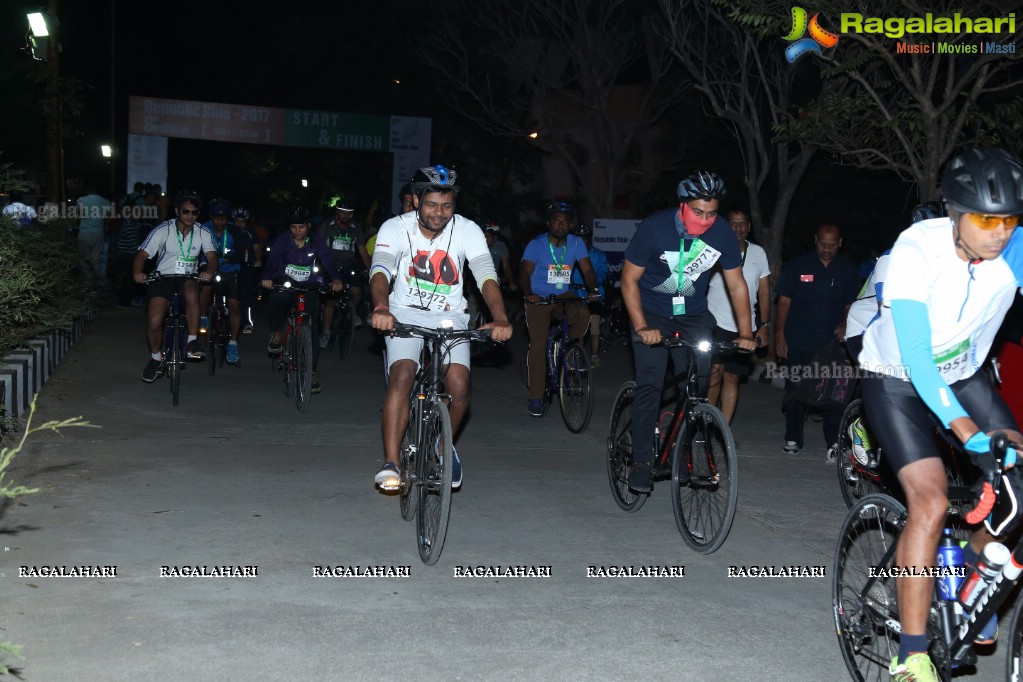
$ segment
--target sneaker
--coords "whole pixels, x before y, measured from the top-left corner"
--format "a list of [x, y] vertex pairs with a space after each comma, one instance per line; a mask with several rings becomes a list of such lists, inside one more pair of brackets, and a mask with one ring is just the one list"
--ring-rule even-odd
[[651, 477], [651, 465], [647, 462], [630, 464], [628, 475], [628, 488], [634, 492], [647, 493], [652, 490]]
[[319, 345], [320, 349], [326, 349], [328, 346], [331, 339], [331, 333], [328, 331], [321, 334], [319, 341]]
[[601, 358], [597, 355], [593, 355], [591, 359], [591, 368], [597, 369], [605, 367]]
[[998, 635], [998, 622], [997, 615], [993, 615], [981, 631], [975, 637], [974, 644], [983, 645], [991, 645], [996, 642]]
[[544, 412], [542, 399], [532, 399], [528, 401], [527, 408], [530, 415], [536, 417], [543, 417]]
[[158, 360], [150, 359], [143, 371], [141, 375], [142, 382], [153, 383], [157, 378], [162, 362]]
[[200, 361], [205, 360], [205, 351], [202, 349], [197, 340], [192, 340], [186, 344], [186, 355], [189, 360]]
[[317, 377], [317, 373], [313, 372], [312, 376], [311, 387], [311, 394], [316, 394], [321, 391], [321, 387]]
[[902, 664], [897, 665], [898, 657], [893, 658], [889, 670], [892, 682], [941, 682], [936, 670], [927, 653], [919, 653], [908, 656]]
[[239, 353], [237, 344], [228, 344], [227, 351], [226, 362], [230, 364], [237, 364], [239, 361]]
[[453, 457], [452, 480], [452, 489], [457, 490], [461, 487], [462, 481], [462, 467], [456, 450], [453, 445], [452, 450]]
[[253, 334], [253, 327], [250, 325], [245, 325], [242, 330], [241, 333], [246, 335], [250, 335]]
[[863, 424], [861, 419], [857, 418], [848, 428], [848, 433], [852, 447], [853, 453], [858, 463], [864, 466], [873, 466], [873, 457], [871, 452], [874, 448], [867, 431]]
[[787, 454], [795, 454], [800, 450], [800, 446], [794, 441], [786, 441], [786, 443], [783, 447], [783, 451]]
[[390, 463], [386, 463], [381, 470], [377, 472], [374, 478], [375, 485], [385, 492], [393, 492], [399, 490], [400, 486], [400, 473], [397, 465]]
[[275, 332], [270, 335], [267, 348], [269, 353], [273, 355], [280, 354], [282, 350], [280, 332]]
[[362, 328], [363, 324], [363, 322], [360, 316], [356, 315], [354, 318], [354, 329], [358, 329]]
[[834, 443], [828, 447], [825, 457], [825, 464], [834, 464], [837, 462], [838, 452], [838, 444]]
[[199, 333], [202, 334], [207, 332], [208, 326], [208, 316], [201, 316], [199, 326]]

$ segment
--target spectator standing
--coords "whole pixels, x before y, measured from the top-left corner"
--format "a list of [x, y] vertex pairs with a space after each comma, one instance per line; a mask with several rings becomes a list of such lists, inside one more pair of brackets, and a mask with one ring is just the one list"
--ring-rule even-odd
[[111, 202], [96, 193], [93, 185], [85, 185], [85, 195], [77, 199], [77, 210], [79, 218], [78, 248], [81, 261], [84, 267], [84, 272], [91, 287], [96, 289], [102, 282], [103, 272], [100, 265], [101, 256], [106, 236], [105, 229], [111, 214]]

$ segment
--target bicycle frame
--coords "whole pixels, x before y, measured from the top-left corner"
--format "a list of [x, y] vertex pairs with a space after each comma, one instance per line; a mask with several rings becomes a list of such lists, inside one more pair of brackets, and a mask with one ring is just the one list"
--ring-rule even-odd
[[699, 376], [709, 376], [714, 350], [730, 350], [735, 348], [729, 344], [714, 344], [707, 342], [688, 342], [676, 337], [665, 337], [662, 342], [667, 348], [690, 347], [689, 360], [687, 369], [668, 378], [663, 387], [676, 386], [685, 386], [680, 391], [667, 432], [668, 436], [665, 438], [658, 422], [654, 445], [654, 462], [663, 466], [668, 462], [672, 448], [681, 426], [694, 405], [707, 402], [707, 398], [699, 392]]

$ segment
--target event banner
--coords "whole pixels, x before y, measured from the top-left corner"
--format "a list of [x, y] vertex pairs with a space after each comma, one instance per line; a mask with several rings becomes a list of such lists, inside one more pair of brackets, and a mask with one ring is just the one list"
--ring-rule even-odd
[[609, 267], [609, 278], [617, 288], [624, 259], [624, 253], [631, 240], [640, 221], [639, 219], [596, 219], [593, 224], [593, 244], [606, 253]]

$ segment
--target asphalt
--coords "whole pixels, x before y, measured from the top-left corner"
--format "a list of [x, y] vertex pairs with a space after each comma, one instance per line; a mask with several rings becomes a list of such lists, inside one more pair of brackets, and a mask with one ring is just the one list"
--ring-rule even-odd
[[[65, 358], [39, 396], [39, 420], [81, 415], [102, 429], [36, 435], [9, 473], [9, 479], [42, 489], [0, 509], [0, 640], [22, 644], [24, 659], [2, 658], [25, 680], [456, 680], [848, 680], [835, 636], [830, 599], [833, 549], [844, 512], [834, 466], [826, 465], [819, 424], [807, 424], [807, 447], [795, 456], [782, 453], [781, 391], [763, 384], [744, 384], [733, 430], [739, 444], [740, 498], [734, 527], [721, 550], [705, 557], [684, 545], [673, 521], [667, 486], [659, 487], [639, 513], [625, 514], [611, 501], [605, 469], [605, 440], [611, 400], [632, 371], [627, 348], [611, 349], [596, 376], [597, 401], [591, 425], [582, 435], [569, 434], [555, 409], [541, 420], [528, 416], [519, 370], [524, 344], [521, 334], [511, 344], [509, 365], [474, 368], [472, 414], [458, 443], [464, 467], [464, 488], [454, 495], [447, 543], [436, 567], [419, 562], [412, 525], [401, 520], [396, 499], [375, 492], [371, 478], [383, 459], [378, 416], [384, 388], [380, 358], [369, 352], [371, 330], [361, 329], [352, 359], [324, 355], [319, 373], [323, 388], [304, 415], [297, 412], [265, 355], [265, 323], [241, 340], [242, 364], [209, 376], [202, 365], [189, 366], [182, 379], [182, 404], [174, 409], [165, 379], [148, 386], [138, 379], [146, 358], [141, 311], [106, 307]], [[684, 578], [587, 578], [587, 566], [684, 565]], [[826, 578], [728, 578], [729, 566], [826, 566]], [[19, 577], [22, 566], [116, 565], [116, 578]], [[454, 577], [459, 566], [550, 566], [550, 578]], [[258, 566], [256, 577], [160, 577], [161, 566]], [[408, 566], [409, 577], [313, 577], [316, 566]], [[1002, 651], [981, 660], [977, 680], [1004, 679]]]

